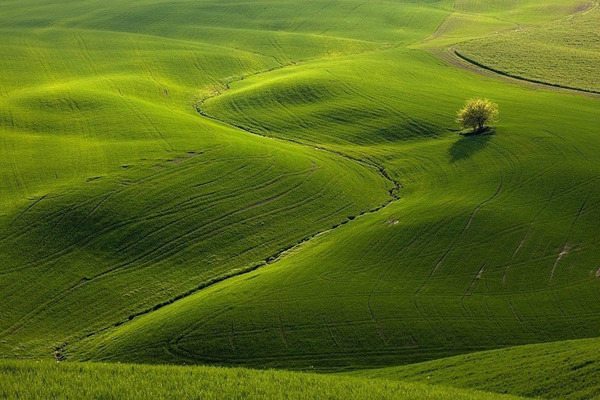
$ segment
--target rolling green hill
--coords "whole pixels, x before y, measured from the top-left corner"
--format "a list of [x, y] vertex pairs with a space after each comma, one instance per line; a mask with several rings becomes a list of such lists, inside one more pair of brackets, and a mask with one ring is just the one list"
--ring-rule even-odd
[[579, 340], [529, 345], [477, 353], [443, 359], [400, 367], [392, 367], [379, 370], [353, 372], [352, 375], [370, 378], [426, 382], [430, 384], [474, 388], [496, 392], [517, 394], [527, 397], [584, 399], [598, 398], [600, 394], [600, 383], [597, 378], [600, 371], [600, 363], [598, 357], [599, 339], [581, 339]]
[[[321, 145], [384, 165], [391, 176], [401, 182], [400, 199], [380, 211], [365, 216], [317, 238], [272, 265], [216, 285], [165, 308], [66, 348], [74, 358], [156, 362], [209, 362], [294, 367], [354, 368], [412, 362], [510, 345], [596, 336], [598, 324], [597, 236], [588, 234], [598, 225], [596, 155], [600, 146], [597, 99], [512, 86], [447, 66], [428, 53], [414, 50], [390, 49], [326, 61], [317, 60], [251, 77], [231, 84], [229, 90], [204, 102], [201, 112], [257, 133]], [[503, 119], [493, 136], [461, 137], [452, 133], [454, 112], [466, 98], [478, 95], [499, 101]], [[548, 119], [548, 110], [565, 117]]]
[[[572, 42], [581, 56], [593, 64], [596, 11], [591, 1], [358, 0], [194, 1], [141, 0], [136, 2], [77, 0], [55, 3], [38, 0], [4, 1], [0, 22], [0, 295], [5, 312], [0, 313], [0, 356], [166, 364], [206, 364], [334, 370], [395, 366], [509, 346], [600, 336], [600, 237], [596, 234], [600, 221], [600, 98], [527, 86], [459, 68], [439, 56], [439, 49], [458, 44], [461, 51], [494, 44], [518, 55], [510, 62], [545, 82], [594, 85], [595, 69], [580, 63], [573, 71]], [[500, 105], [501, 119], [487, 135], [459, 135], [454, 116], [467, 98], [488, 97]], [[565, 39], [544, 53], [558, 62], [561, 68], [531, 58], [529, 47], [556, 37]], [[62, 374], [82, 368], [94, 375], [94, 363], [54, 368], [46, 363], [41, 374]], [[516, 394], [534, 394], [524, 382], [506, 380]], [[5, 367], [31, 372], [36, 366], [14, 363]], [[98, 367], [103, 380], [120, 366]], [[361, 390], [396, 390], [360, 382]], [[470, 381], [461, 386], [501, 390]], [[526, 25], [525, 32], [505, 33]]]

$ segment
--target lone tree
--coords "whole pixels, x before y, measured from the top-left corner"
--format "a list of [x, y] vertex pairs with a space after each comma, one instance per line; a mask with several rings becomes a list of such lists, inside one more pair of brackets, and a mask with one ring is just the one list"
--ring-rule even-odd
[[461, 124], [462, 127], [467, 128], [472, 128], [474, 132], [479, 132], [483, 131], [487, 123], [494, 122], [499, 114], [498, 105], [487, 99], [468, 99], [464, 107], [458, 112], [457, 122]]

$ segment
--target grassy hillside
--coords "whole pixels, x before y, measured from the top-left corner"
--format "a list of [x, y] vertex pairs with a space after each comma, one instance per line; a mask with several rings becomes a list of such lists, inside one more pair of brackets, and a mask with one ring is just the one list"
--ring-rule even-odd
[[600, 10], [595, 2], [590, 8], [582, 7], [580, 12], [566, 19], [532, 27], [520, 26], [508, 32], [491, 36], [487, 38], [474, 40], [459, 45], [456, 50], [463, 56], [485, 66], [509, 75], [565, 87], [576, 88], [600, 93]]
[[[384, 165], [391, 176], [401, 182], [400, 200], [315, 239], [272, 265], [219, 284], [151, 314], [68, 347], [69, 357], [144, 362], [198, 362], [296, 367], [352, 368], [413, 362], [479, 350], [535, 342], [597, 336], [600, 317], [598, 305], [598, 238], [592, 233], [598, 224], [597, 161], [600, 149], [597, 100], [507, 84], [452, 68], [428, 53], [419, 50], [391, 49], [328, 60], [314, 60], [230, 83], [230, 89], [203, 102], [201, 113], [256, 133], [319, 145]], [[502, 119], [494, 135], [463, 137], [452, 133], [454, 114], [467, 97], [486, 96], [500, 103]]]
[[147, 366], [91, 363], [68, 363], [17, 361], [0, 361], [0, 397], [7, 398], [97, 399], [103, 398], [150, 399], [195, 398], [210, 399], [271, 399], [275, 398], [296, 399], [355, 399], [376, 398], [417, 400], [476, 399], [503, 400], [518, 399], [514, 397], [473, 391], [411, 383], [403, 383], [280, 371], [263, 371], [206, 367]]
[[[153, 363], [200, 363], [334, 369], [398, 365], [477, 351], [538, 342], [600, 336], [600, 239], [596, 233], [600, 222], [600, 99], [529, 88], [456, 68], [423, 48], [491, 35], [497, 29], [532, 24], [568, 25], [570, 16], [590, 6], [590, 1], [330, 1], [233, 2], [144, 0], [135, 2], [78, 0], [66, 3], [27, 0], [4, 2], [0, 24], [0, 168], [0, 299], [6, 312], [0, 313], [0, 353], [4, 356]], [[499, 103], [502, 118], [490, 135], [458, 136], [454, 115], [466, 98], [485, 96]]]
[[598, 356], [599, 339], [580, 340], [529, 345], [472, 354], [399, 367], [395, 367], [378, 370], [355, 372], [351, 375], [372, 378], [381, 378], [404, 381], [419, 381], [434, 385], [443, 384], [458, 387], [478, 388], [495, 392], [516, 394], [528, 397], [583, 399], [600, 398], [600, 362]]
[[[1, 352], [15, 355], [48, 354], [71, 338], [77, 338], [147, 311], [222, 278], [261, 265], [302, 240], [388, 202], [391, 183], [373, 166], [319, 150], [251, 136], [247, 133], [199, 116], [194, 107], [199, 98], [223, 86], [228, 77], [281, 66], [274, 56], [223, 45], [169, 37], [168, 26], [145, 25], [145, 32], [123, 21], [121, 3], [78, 2], [80, 8], [34, 2], [5, 5], [10, 11], [2, 16], [3, 57], [1, 62], [0, 130], [3, 144], [0, 150], [1, 201], [0, 286], [8, 313], [0, 315]], [[299, 39], [306, 50], [295, 55], [298, 59], [328, 52], [314, 42], [326, 41], [338, 50], [357, 51], [365, 44], [354, 40], [319, 38], [306, 34]], [[79, 24], [97, 24], [104, 19], [119, 21], [135, 33], [97, 26], [73, 27]], [[216, 13], [219, 7], [206, 7]]]

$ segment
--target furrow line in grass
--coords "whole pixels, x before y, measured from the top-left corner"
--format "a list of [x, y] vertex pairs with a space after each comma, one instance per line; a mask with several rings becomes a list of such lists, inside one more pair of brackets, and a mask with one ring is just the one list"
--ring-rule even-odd
[[[196, 102], [194, 106], [198, 114], [204, 117], [225, 125], [236, 128], [250, 134], [291, 143], [327, 152], [347, 159], [360, 164], [376, 168], [385, 179], [393, 184], [393, 188], [389, 190], [390, 196], [395, 200], [400, 199], [397, 194], [402, 186], [400, 182], [392, 178], [382, 166], [374, 162], [350, 156], [344, 153], [316, 145], [288, 138], [270, 136], [253, 130], [249, 128], [233, 122], [223, 120], [219, 118], [209, 114], [202, 110], [201, 106], [207, 101], [220, 95], [222, 92], [218, 92], [213, 95], [204, 98]], [[228, 82], [224, 85], [226, 90], [229, 90], [232, 83], [240, 81], [248, 77], [261, 75], [275, 70], [297, 65], [301, 63], [292, 63], [290, 64], [277, 66], [266, 70], [253, 73], [246, 76], [239, 77]], [[371, 52], [380, 51], [384, 49], [376, 49]]]
[[432, 270], [427, 278], [415, 293], [415, 297], [419, 295], [436, 272], [443, 263], [447, 257], [456, 246], [458, 242], [463, 236], [470, 226], [475, 216], [480, 208], [495, 198], [500, 192], [502, 188], [503, 184], [502, 175], [501, 177], [500, 183], [496, 191], [492, 196], [478, 204], [475, 208], [471, 213], [465, 225], [459, 234], [439, 260], [435, 266]]
[[449, 50], [450, 54], [455, 56], [459, 59], [477, 68], [471, 69], [477, 72], [479, 68], [508, 78], [510, 78], [518, 81], [525, 82], [549, 89], [559, 89], [590, 96], [600, 96], [600, 91], [596, 91], [591, 89], [586, 89], [543, 81], [524, 77], [494, 68], [477, 61], [461, 53], [452, 46]]
[[26, 213], [36, 205], [47, 197], [47, 195], [43, 195], [37, 199], [20, 213], [17, 216], [7, 227], [8, 228], [4, 231], [6, 232], [12, 226]]
[[266, 138], [287, 142], [322, 151], [341, 157], [368, 167], [377, 169], [378, 173], [388, 181], [393, 184], [392, 188], [388, 190], [389, 194], [392, 198], [392, 200], [399, 200], [398, 191], [403, 187], [401, 183], [390, 176], [386, 170], [380, 165], [371, 161], [354, 157], [341, 152], [324, 147], [307, 143], [294, 139], [271, 136], [258, 132], [246, 127], [233, 122], [225, 121], [206, 113], [200, 109], [197, 103], [196, 108], [199, 115], [212, 120], [238, 129], [250, 134]]
[[[169, 169], [164, 169], [144, 176], [137, 180], [130, 181], [113, 192], [113, 197], [127, 190], [132, 190], [132, 188], [159, 178], [167, 179], [171, 175], [177, 174], [184, 170], [197, 166], [189, 163], [181, 164]], [[14, 237], [17, 239], [28, 232], [30, 225], [28, 224], [25, 229], [14, 231], [10, 233], [7, 232], [2, 238], [2, 241], [10, 237]], [[74, 206], [80, 209], [81, 205], [85, 205], [89, 202], [94, 201], [91, 199], [83, 203]], [[201, 165], [209, 164], [215, 161], [214, 159], [210, 159], [210, 160], [202, 162]], [[47, 214], [48, 216], [42, 218], [50, 218], [59, 212]], [[35, 222], [38, 223], [46, 220], [37, 218]], [[21, 215], [28, 211], [32, 207], [28, 207]], [[206, 151], [196, 152], [194, 154], [202, 154]], [[88, 181], [94, 180], [96, 178], [89, 178]], [[100, 195], [96, 198], [99, 198], [103, 195]], [[12, 223], [16, 222], [16, 218]], [[18, 234], [21, 236], [14, 236]], [[44, 198], [48, 197], [47, 194]]]
[[[39, 306], [32, 310], [19, 321], [21, 321], [25, 318], [30, 319], [34, 316], [42, 312], [46, 308], [53, 305], [67, 294], [79, 288], [84, 285], [113, 274], [138, 262], [144, 263], [138, 269], [154, 263], [160, 262], [177, 253], [186, 242], [178, 244], [175, 242], [180, 242], [190, 235], [195, 233], [202, 228], [204, 228], [232, 215], [258, 207], [275, 200], [285, 195], [301, 186], [304, 182], [301, 183], [277, 195], [252, 204], [210, 222], [198, 228], [192, 230], [172, 239], [164, 244], [145, 253], [134, 259], [112, 267], [90, 278], [84, 278], [80, 281], [65, 290], [54, 295], [50, 301]], [[158, 256], [153, 256], [157, 251], [171, 245], [178, 246], [172, 249]], [[221, 233], [217, 229], [206, 233], [195, 239], [198, 239], [210, 235], [214, 236]], [[11, 328], [18, 324], [14, 323]]]
[[[78, 245], [86, 246], [98, 240], [102, 236], [96, 236], [92, 238], [86, 237], [80, 238], [66, 248], [46, 256], [42, 259], [43, 263], [38, 263], [32, 267], [41, 267], [49, 262], [54, 261], [59, 257], [69, 254], [71, 249], [75, 246]], [[110, 233], [114, 227], [114, 229], [119, 229], [128, 225], [137, 223], [143, 221], [136, 217], [135, 217], [116, 223], [111, 223], [100, 230], [100, 233]], [[161, 210], [148, 216], [142, 220], [145, 221], [157, 218], [169, 217], [177, 212], [182, 210], [168, 209], [169, 210]], [[1, 275], [14, 272], [27, 266], [32, 266], [33, 262], [28, 262], [16, 268], [0, 273]], [[276, 179], [275, 179], [255, 187], [258, 188], [262, 188], [275, 183]], [[291, 173], [287, 174], [281, 174], [279, 178], [286, 176], [291, 176], [299, 173]], [[111, 192], [112, 194], [120, 192], [128, 188], [127, 187]], [[232, 196], [228, 195], [217, 198], [220, 200]], [[189, 206], [182, 209], [184, 210], [191, 209], [194, 207]], [[171, 224], [178, 221], [177, 220], [168, 223]], [[196, 213], [188, 214], [187, 217]], [[186, 217], [183, 217], [178, 219], [180, 220]], [[76, 209], [77, 206], [71, 207]]]
[[[170, 299], [130, 315], [126, 320], [122, 320], [100, 330], [88, 334], [76, 341], [85, 339], [107, 330], [124, 324], [140, 316], [150, 313], [191, 295], [199, 291], [223, 281], [234, 277], [249, 273], [263, 266], [271, 264], [279, 260], [289, 253], [316, 237], [334, 230], [361, 216], [379, 211], [400, 198], [398, 194], [402, 184], [390, 176], [383, 167], [371, 161], [355, 158], [340, 152], [290, 139], [272, 137], [256, 132], [237, 124], [227, 122], [205, 113], [200, 109], [199, 104], [203, 104], [209, 98], [205, 98], [200, 102], [195, 104], [195, 108], [200, 115], [225, 125], [236, 128], [250, 134], [291, 143], [318, 150], [324, 151], [370, 168], [375, 168], [382, 177], [393, 185], [388, 191], [390, 198], [384, 203], [373, 209], [362, 212], [356, 216], [350, 216], [341, 222], [321, 231], [312, 234], [266, 258], [261, 262], [249, 267], [232, 270], [225, 274], [212, 278], [189, 290]], [[63, 352], [69, 343], [65, 343], [55, 349], [55, 355], [57, 359], [65, 359]], [[274, 68], [263, 72], [268, 72], [274, 69], [284, 68], [283, 66]], [[230, 81], [225, 87], [229, 88]]]
[[521, 249], [529, 237], [535, 223], [538, 218], [551, 202], [553, 198], [556, 191], [556, 186], [554, 186], [552, 191], [549, 197], [533, 218], [529, 224], [528, 228], [525, 234], [517, 247], [513, 252], [507, 264], [502, 280], [502, 287], [505, 288], [506, 284], [507, 275], [512, 264], [513, 260], [516, 255]]
[[[202, 290], [231, 278], [249, 273], [261, 267], [275, 263], [291, 252], [313, 239], [336, 229], [361, 216], [377, 212], [390, 204], [394, 200], [390, 199], [385, 203], [371, 210], [363, 212], [357, 216], [352, 216], [348, 217], [342, 222], [324, 230], [309, 235], [294, 244], [289, 246], [266, 258], [261, 262], [253, 265], [249, 267], [234, 269], [222, 275], [210, 279], [191, 289], [168, 300], [157, 304], [152, 307], [143, 310], [130, 315], [126, 320], [119, 321], [109, 326], [88, 334], [81, 338], [74, 340], [79, 341], [106, 331], [111, 328], [120, 326], [138, 317], [145, 315], [162, 308], [184, 298], [192, 295]], [[56, 358], [62, 360], [66, 359], [63, 354], [64, 349], [68, 346], [68, 342], [62, 345], [57, 347], [55, 351]]]
[[577, 222], [582, 214], [587, 202], [587, 197], [580, 207], [576, 215], [576, 216], [571, 225], [565, 240], [565, 244], [563, 248], [557, 256], [550, 273], [549, 284], [550, 285], [552, 284], [552, 280], [557, 266], [563, 257], [569, 253], [571, 246], [569, 243], [575, 226]]

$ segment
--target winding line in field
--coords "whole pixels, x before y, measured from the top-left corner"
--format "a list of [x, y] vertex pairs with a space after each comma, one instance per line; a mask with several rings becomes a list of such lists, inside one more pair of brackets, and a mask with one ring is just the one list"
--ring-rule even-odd
[[[221, 95], [221, 92], [218, 92], [213, 95], [207, 97], [197, 102], [194, 106], [199, 115], [217, 122], [243, 131], [250, 134], [303, 146], [312, 149], [324, 151], [334, 155], [342, 157], [359, 164], [369, 167], [377, 169], [380, 175], [393, 184], [393, 188], [388, 191], [392, 198], [391, 201], [400, 199], [397, 194], [402, 186], [400, 182], [392, 178], [382, 166], [374, 162], [350, 156], [344, 153], [316, 145], [307, 143], [293, 139], [267, 135], [253, 130], [242, 125], [232, 122], [226, 121], [207, 113], [200, 107], [207, 101]], [[287, 68], [283, 65], [281, 66], [272, 68], [251, 74], [249, 76], [256, 76], [268, 73], [278, 69]], [[229, 90], [231, 84], [242, 80], [246, 77], [242, 76], [225, 83], [225, 89]], [[293, 63], [292, 66], [298, 63]]]
[[[445, 49], [437, 48], [429, 50], [439, 57], [462, 69], [466, 69], [470, 71], [482, 74], [489, 73], [503, 77], [508, 79], [517, 81], [522, 84], [525, 83], [538, 87], [555, 90], [562, 90], [592, 97], [600, 96], [600, 91], [589, 89], [585, 89], [528, 78], [518, 75], [509, 73], [489, 66], [472, 59], [457, 51], [454, 45]], [[432, 35], [418, 43], [424, 43], [443, 36], [444, 35], [443, 28], [447, 21], [458, 12], [454, 8], [438, 26]], [[576, 12], [565, 17], [565, 19], [572, 19], [574, 16], [587, 14], [600, 7], [600, 1], [593, 1], [590, 7]], [[497, 20], [520, 26], [518, 22], [496, 18]], [[469, 14], [462, 11], [460, 14]]]
[[[222, 94], [219, 92], [214, 95], [204, 99], [195, 104], [196, 111], [202, 116], [253, 135], [291, 143], [316, 150], [324, 151], [370, 168], [374, 168], [386, 180], [392, 183], [392, 188], [388, 190], [390, 198], [384, 203], [373, 209], [361, 212], [358, 216], [349, 216], [343, 221], [331, 227], [312, 234], [266, 258], [261, 262], [246, 268], [234, 269], [225, 274], [212, 278], [189, 290], [170, 299], [130, 315], [126, 320], [122, 320], [75, 340], [76, 342], [106, 331], [111, 328], [120, 326], [140, 316], [150, 313], [216, 284], [231, 278], [249, 273], [261, 267], [277, 262], [287, 254], [298, 248], [310, 240], [334, 230], [363, 215], [375, 213], [386, 207], [393, 202], [400, 199], [398, 193], [403, 184], [390, 176], [386, 170], [379, 164], [350, 156], [340, 152], [290, 139], [268, 136], [251, 130], [243, 126], [221, 120], [202, 111], [199, 105], [212, 98]], [[57, 360], [65, 360], [64, 350], [70, 344], [64, 343], [56, 348], [54, 353]], [[245, 79], [242, 77], [225, 84], [226, 89], [229, 89], [229, 85], [235, 81]], [[267, 73], [284, 66], [264, 70], [262, 73]], [[255, 72], [252, 76], [260, 74]]]
[[[519, 81], [519, 83], [526, 83], [538, 87], [554, 90], [562, 90], [578, 94], [594, 97], [600, 96], [600, 91], [579, 88], [575, 87], [552, 83], [524, 77], [506, 72], [484, 64], [466, 56], [458, 51], [454, 47], [450, 47], [444, 54], [450, 53], [448, 57], [442, 57], [458, 67], [479, 73], [487, 72], [507, 78], [511, 80]], [[471, 68], [463, 68], [468, 65]]]

